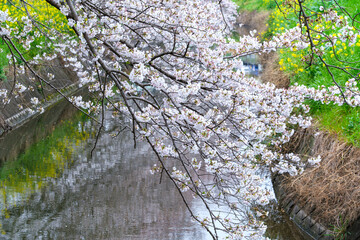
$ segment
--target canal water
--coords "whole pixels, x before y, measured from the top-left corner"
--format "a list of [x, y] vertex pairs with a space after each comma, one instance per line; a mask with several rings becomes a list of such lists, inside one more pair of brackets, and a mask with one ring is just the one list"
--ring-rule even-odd
[[[159, 177], [151, 174], [149, 170], [156, 160], [146, 143], [138, 143], [134, 150], [131, 134], [125, 131], [118, 133], [121, 128], [117, 120], [113, 120], [109, 115], [104, 132], [100, 137], [96, 148], [91, 156], [95, 136], [97, 129], [95, 124], [78, 113], [66, 102], [61, 102], [38, 117], [0, 139], [0, 239], [8, 240], [19, 239], [102, 239], [187, 240], [207, 240], [212, 238], [208, 233], [192, 220], [178, 193], [170, 181], [164, 178], [159, 184]], [[300, 240], [304, 239], [297, 229], [274, 203], [268, 207], [272, 210], [266, 222], [267, 228], [265, 236], [268, 239], [291, 240]], [[199, 215], [207, 210], [194, 198], [190, 204]]]

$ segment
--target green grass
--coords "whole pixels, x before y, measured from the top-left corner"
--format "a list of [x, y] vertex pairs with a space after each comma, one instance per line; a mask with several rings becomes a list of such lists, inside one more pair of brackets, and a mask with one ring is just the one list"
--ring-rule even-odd
[[274, 9], [276, 8], [276, 4], [274, 1], [268, 0], [233, 0], [239, 7], [240, 10], [245, 11], [243, 10], [250, 11], [256, 11], [254, 10], [261, 11]]
[[[336, 106], [332, 104], [327, 105], [312, 101], [310, 102], [311, 110], [311, 114], [320, 125], [323, 130], [334, 132], [346, 141], [360, 148], [360, 107], [355, 108], [347, 106]], [[330, 75], [319, 59], [316, 59], [310, 67], [306, 65], [302, 59], [309, 53], [309, 49], [302, 50], [292, 49], [285, 49], [278, 52], [280, 58], [279, 65], [280, 69], [288, 74], [291, 79], [291, 84], [297, 83], [305, 86], [317, 88], [320, 86], [332, 86], [333, 82]], [[283, 13], [274, 7], [268, 21], [268, 30], [263, 36], [264, 39], [268, 39], [276, 33], [279, 33], [296, 26], [296, 15], [290, 11], [286, 13], [286, 19]], [[360, 37], [355, 45], [349, 47], [348, 43], [337, 43], [335, 51], [337, 52], [340, 59], [355, 62], [360, 61]], [[240, 6], [240, 11], [257, 10], [268, 10], [261, 5], [268, 0], [234, 0]], [[360, 2], [357, 0], [339, 0], [338, 2], [353, 16], [360, 11]], [[317, 11], [322, 6], [329, 8], [332, 1], [312, 0], [305, 1], [308, 8]], [[335, 56], [331, 48], [327, 48], [323, 57], [330, 64], [343, 67], [349, 66], [336, 60]], [[337, 82], [343, 86], [350, 76], [340, 70], [332, 69], [334, 75]], [[330, 34], [337, 33], [337, 29], [328, 28], [325, 33]], [[360, 64], [357, 63], [350, 66], [359, 68]], [[355, 75], [360, 74], [353, 70], [348, 70]], [[339, 15], [346, 16], [339, 9]]]

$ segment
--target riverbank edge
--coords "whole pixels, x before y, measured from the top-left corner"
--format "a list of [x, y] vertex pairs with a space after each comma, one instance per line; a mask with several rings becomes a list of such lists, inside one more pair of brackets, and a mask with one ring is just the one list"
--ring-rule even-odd
[[[334, 235], [332, 231], [325, 226], [315, 221], [311, 214], [308, 214], [305, 209], [300, 206], [296, 199], [287, 198], [288, 193], [286, 192], [282, 182], [285, 177], [281, 175], [275, 175], [272, 180], [274, 192], [279, 205], [290, 218], [290, 219], [304, 235], [307, 239], [328, 240], [334, 239]], [[290, 84], [290, 77], [285, 74], [284, 72], [279, 70], [280, 68], [278, 64], [278, 57], [277, 53], [272, 53], [268, 55], [261, 55], [260, 62], [264, 67], [262, 75], [262, 81], [272, 83], [279, 88], [288, 88]], [[265, 18], [259, 18], [258, 15], [264, 15], [263, 11], [242, 11], [238, 12], [246, 17], [238, 20], [245, 21], [245, 25], [248, 29], [247, 30], [258, 29], [253, 23], [252, 18], [260, 19], [261, 23], [257, 23], [257, 25], [265, 26], [268, 21], [268, 16]]]
[[[78, 84], [79, 84], [78, 79], [71, 84], [60, 89], [58, 90], [62, 93], [57, 92], [53, 93], [50, 100], [46, 100], [38, 106], [44, 109], [44, 111], [45, 111], [59, 102], [59, 101], [64, 100], [64, 96], [68, 97], [74, 94], [82, 89], [83, 88], [79, 89]], [[23, 125], [32, 119], [42, 114], [42, 112], [40, 111], [34, 111], [29, 108], [26, 108], [21, 111], [5, 119], [6, 124], [8, 124], [11, 128], [13, 130]], [[4, 136], [8, 131], [3, 130], [5, 129], [0, 128], [0, 136]], [[67, 76], [69, 79], [74, 77], [73, 76], [74, 72], [70, 71], [71, 72]], [[55, 81], [57, 79], [56, 75], [55, 77]]]
[[291, 221], [305, 234], [308, 239], [325, 240], [329, 240], [333, 239], [333, 233], [323, 225], [315, 221], [312, 216], [305, 211], [301, 206], [299, 206], [295, 199], [289, 198], [287, 193], [282, 184], [284, 176], [277, 174], [272, 177], [273, 188], [277, 199], [279, 204], [285, 212], [289, 216]]

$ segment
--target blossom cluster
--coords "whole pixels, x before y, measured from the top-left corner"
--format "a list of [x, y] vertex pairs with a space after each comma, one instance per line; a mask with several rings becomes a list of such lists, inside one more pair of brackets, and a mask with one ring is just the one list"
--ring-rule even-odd
[[[307, 48], [310, 44], [303, 40], [303, 34], [299, 26], [276, 35], [270, 40], [262, 42], [254, 34], [240, 37], [239, 42], [228, 37], [237, 14], [235, 5], [229, 0], [218, 1], [196, 0], [179, 1], [175, 0], [112, 1], [90, 0], [57, 1], [47, 0], [68, 19], [68, 26], [72, 27], [77, 36], [57, 32], [52, 38], [58, 40], [53, 44], [56, 53], [62, 57], [67, 67], [77, 72], [80, 86], [88, 85], [91, 93], [97, 96], [96, 101], [84, 101], [80, 95], [69, 98], [73, 104], [90, 114], [105, 108], [114, 112], [114, 117], [122, 116], [134, 135], [134, 139], [142, 139], [148, 142], [158, 158], [159, 164], [152, 168], [152, 172], [164, 172], [173, 180], [180, 191], [189, 191], [202, 200], [209, 210], [209, 218], [194, 217], [217, 239], [218, 224], [233, 239], [262, 237], [261, 224], [257, 217], [266, 213], [260, 210], [252, 211], [254, 207], [268, 204], [273, 196], [263, 183], [260, 173], [265, 169], [293, 175], [301, 173], [306, 165], [306, 161], [293, 154], [282, 154], [279, 150], [284, 143], [289, 142], [297, 127], [309, 127], [311, 120], [307, 115], [309, 108], [303, 101], [311, 99], [342, 104], [342, 94], [335, 88], [317, 89], [297, 86], [287, 89], [277, 89], [274, 85], [261, 83], [257, 79], [246, 76], [242, 70], [242, 56], [254, 53], [264, 54], [280, 48]], [[353, 105], [358, 105], [357, 91], [353, 81], [349, 80], [347, 96]], [[36, 57], [35, 62], [54, 58], [54, 54]], [[307, 164], [316, 165], [320, 159], [310, 159]], [[6, 92], [0, 89], [0, 98], [6, 98]], [[39, 79], [46, 84], [52, 76]], [[212, 203], [226, 210], [222, 211], [212, 207]], [[31, 66], [31, 62], [27, 62], [26, 67], [36, 72]], [[24, 19], [24, 24], [29, 28], [33, 26]], [[18, 92], [27, 90], [18, 85]], [[38, 105], [38, 100], [33, 98], [32, 103]], [[226, 211], [225, 215], [218, 213]]]

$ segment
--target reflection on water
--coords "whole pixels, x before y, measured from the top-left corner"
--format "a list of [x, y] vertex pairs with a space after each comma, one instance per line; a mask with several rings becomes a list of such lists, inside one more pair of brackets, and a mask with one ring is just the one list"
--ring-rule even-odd
[[30, 197], [32, 193], [36, 192], [46, 185], [49, 179], [54, 179], [61, 175], [62, 171], [72, 163], [73, 159], [72, 157], [76, 148], [85, 140], [89, 138], [91, 132], [89, 126], [87, 131], [82, 124], [80, 128], [76, 123], [66, 122], [54, 130], [51, 135], [42, 140], [31, 147], [23, 154], [18, 157], [16, 161], [11, 161], [5, 162], [0, 170], [0, 188], [1, 186], [0, 199], [1, 202], [0, 209], [6, 216], [8, 208], [22, 202]]
[[42, 114], [34, 119], [19, 127], [13, 130], [10, 134], [6, 135], [6, 138], [0, 138], [0, 166], [6, 161], [12, 160], [18, 156], [19, 152], [22, 152], [29, 148], [32, 144], [47, 136], [52, 130], [53, 132], [55, 126], [61, 122], [70, 118], [76, 113], [77, 109], [69, 105], [69, 103], [64, 100], [49, 108]]
[[[110, 135], [115, 132], [116, 125], [110, 122], [106, 128], [108, 133], [101, 136], [92, 157], [90, 155], [94, 139], [92, 132], [96, 130], [89, 121], [79, 118], [71, 123], [63, 124], [53, 131], [52, 135], [30, 148], [15, 161], [6, 163], [1, 169], [0, 176], [1, 239], [150, 239], [163, 240], [179, 239], [206, 240], [210, 238], [206, 231], [191, 220], [186, 208], [171, 182], [164, 178], [159, 185], [159, 178], [150, 174], [149, 170], [154, 163], [155, 159], [146, 144], [139, 144], [134, 150], [132, 139], [129, 133], [124, 132], [115, 138]], [[267, 221], [268, 226], [267, 237], [274, 239], [302, 239], [274, 209], [274, 217]], [[204, 210], [195, 198], [191, 203], [200, 212]]]

